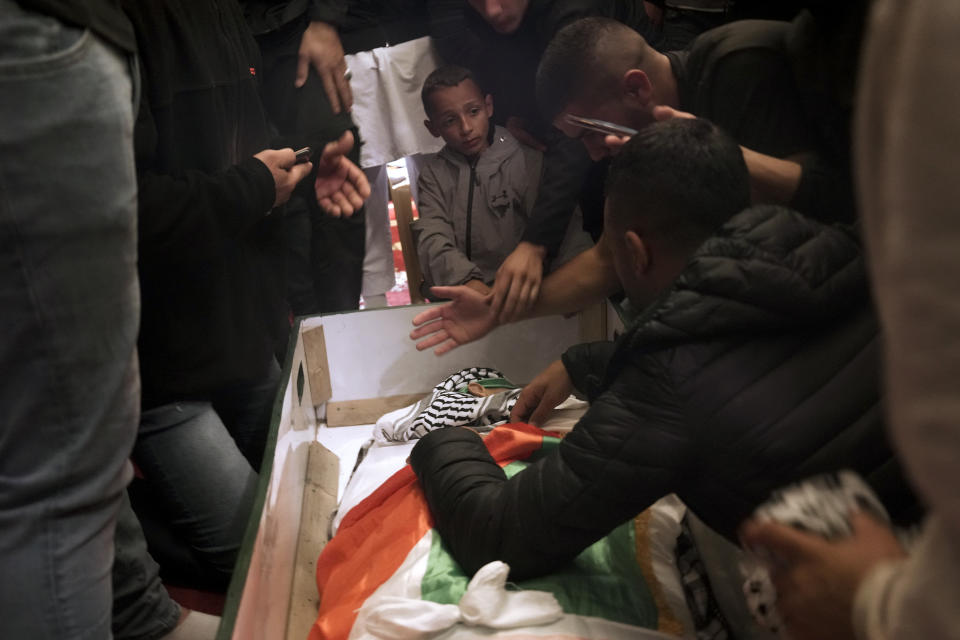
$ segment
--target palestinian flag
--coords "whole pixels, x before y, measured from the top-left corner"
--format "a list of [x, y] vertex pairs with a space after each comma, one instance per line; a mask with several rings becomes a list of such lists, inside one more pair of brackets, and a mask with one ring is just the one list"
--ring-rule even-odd
[[[457, 604], [465, 591], [470, 577], [466, 576], [447, 551], [435, 530], [417, 479], [408, 464], [346, 514], [335, 536], [325, 547], [317, 562], [317, 582], [320, 593], [319, 615], [310, 633], [310, 640], [339, 640], [368, 637], [360, 609], [372, 598], [388, 595], [427, 600], [443, 604]], [[560, 621], [548, 625], [500, 632], [460, 625], [438, 637], [491, 637], [518, 639], [535, 638], [662, 638], [682, 635], [682, 626], [669, 609], [654, 575], [645, 512], [584, 551], [571, 563], [550, 575], [517, 583], [517, 588], [552, 592], [566, 613]], [[494, 430], [484, 441], [492, 455], [510, 476], [558, 445], [559, 439], [530, 425], [512, 424]]]

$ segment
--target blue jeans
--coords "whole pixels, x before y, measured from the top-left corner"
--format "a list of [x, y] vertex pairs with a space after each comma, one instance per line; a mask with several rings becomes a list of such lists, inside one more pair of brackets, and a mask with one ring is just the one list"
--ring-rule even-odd
[[133, 95], [129, 61], [91, 34], [0, 0], [0, 372], [0, 634], [4, 638], [109, 638], [111, 634], [111, 576], [115, 522], [131, 472], [128, 460], [137, 431], [140, 392], [135, 348], [139, 316], [139, 297], [136, 270], [136, 183], [132, 142]]
[[279, 379], [279, 367], [274, 363], [263, 380], [222, 390], [205, 401], [183, 401], [144, 410], [133, 457], [146, 479], [137, 482], [132, 498], [138, 513], [142, 515], [152, 550], [170, 577], [210, 588], [224, 588], [230, 579], [254, 501], [259, 470]]

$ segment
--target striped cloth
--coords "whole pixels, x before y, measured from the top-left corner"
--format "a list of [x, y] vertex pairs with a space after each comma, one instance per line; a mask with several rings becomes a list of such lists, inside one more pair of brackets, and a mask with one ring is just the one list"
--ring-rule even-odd
[[455, 373], [436, 386], [430, 395], [412, 405], [386, 414], [377, 421], [374, 431], [374, 438], [381, 443], [408, 442], [422, 437], [431, 431], [446, 427], [461, 426], [471, 426], [483, 431], [506, 421], [522, 389], [514, 387], [486, 397], [477, 397], [461, 389], [471, 382], [505, 378], [499, 370], [485, 367], [471, 367]]

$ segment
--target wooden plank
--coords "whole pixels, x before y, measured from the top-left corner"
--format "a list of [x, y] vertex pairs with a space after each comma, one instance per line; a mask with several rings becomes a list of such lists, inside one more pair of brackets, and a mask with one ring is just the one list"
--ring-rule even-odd
[[378, 398], [363, 399], [326, 403], [326, 422], [328, 427], [336, 427], [373, 424], [382, 416], [387, 413], [413, 404], [428, 395], [431, 391], [425, 391], [420, 393], [397, 395]]
[[411, 303], [416, 304], [424, 302], [420, 289], [423, 278], [416, 245], [411, 226], [413, 221], [410, 186], [404, 186], [394, 189], [391, 185], [391, 198], [394, 204], [394, 209], [400, 243], [406, 271]]
[[310, 630], [316, 619], [319, 605], [319, 597], [316, 581], [316, 563], [319, 555], [328, 540], [330, 525], [337, 503], [339, 461], [336, 455], [318, 443], [312, 443], [310, 447], [306, 472], [301, 515], [286, 635], [287, 640], [302, 640], [308, 637]]
[[317, 406], [330, 399], [332, 395], [330, 375], [324, 329], [323, 325], [304, 331], [302, 336], [305, 354], [305, 360], [307, 367], [307, 376], [310, 388], [310, 397], [313, 405]]

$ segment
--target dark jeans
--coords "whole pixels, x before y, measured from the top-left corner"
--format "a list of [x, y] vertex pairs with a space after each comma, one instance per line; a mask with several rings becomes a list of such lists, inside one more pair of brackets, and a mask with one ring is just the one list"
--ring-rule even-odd
[[[312, 192], [313, 179], [305, 179], [287, 206], [286, 230], [287, 250], [286, 274], [288, 299], [295, 314], [301, 315], [357, 309], [360, 298], [365, 248], [365, 210], [361, 209], [348, 218], [331, 218], [320, 209]], [[311, 66], [306, 84], [297, 90], [294, 85], [300, 40], [307, 22], [296, 21], [275, 32], [258, 37], [263, 59], [264, 103], [270, 118], [280, 133], [279, 144], [296, 148], [309, 145], [318, 153], [328, 141], [337, 139], [347, 130], [353, 131], [355, 144], [349, 156], [354, 163], [359, 163], [360, 145], [359, 133], [348, 112], [333, 113], [321, 80]]]
[[135, 346], [140, 308], [136, 269], [136, 183], [132, 141], [134, 88], [129, 60], [88, 32], [0, 0], [0, 369], [0, 628], [3, 639], [107, 639], [111, 633], [111, 578], [115, 525], [131, 470], [128, 460], [136, 433], [140, 392]]
[[164, 578], [191, 586], [224, 589], [229, 582], [251, 511], [279, 378], [279, 367], [274, 363], [268, 376], [257, 382], [230, 387], [217, 393], [208, 401], [182, 401], [144, 410], [133, 458], [145, 477], [131, 485], [131, 500], [143, 523], [151, 554], [160, 562]]

